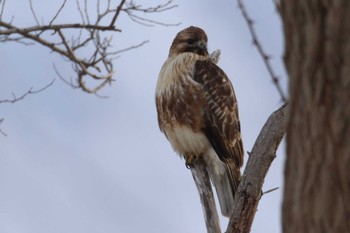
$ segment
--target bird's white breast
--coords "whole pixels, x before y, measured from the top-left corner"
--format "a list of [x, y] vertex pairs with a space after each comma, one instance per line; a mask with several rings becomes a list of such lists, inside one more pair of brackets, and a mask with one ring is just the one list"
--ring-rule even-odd
[[[178, 101], [185, 97], [185, 89], [195, 85], [197, 88], [201, 88], [199, 84], [193, 80], [194, 66], [196, 61], [202, 58], [196, 54], [184, 53], [173, 57], [169, 57], [162, 67], [159, 76], [156, 89], [156, 97], [159, 102], [165, 101], [165, 106], [171, 101]], [[195, 132], [190, 127], [175, 121], [176, 119], [170, 110], [166, 108], [163, 108], [163, 104], [160, 104], [158, 109], [162, 123], [161, 129], [166, 135], [173, 148], [178, 154], [183, 155], [187, 153], [196, 154], [201, 154], [209, 148], [210, 144], [205, 135], [201, 132]], [[173, 90], [176, 90], [176, 96], [174, 96]]]
[[180, 126], [180, 125], [170, 129], [171, 128], [165, 129], [165, 131], [166, 135], [174, 150], [180, 155], [190, 154], [194, 155], [198, 155], [202, 154], [208, 150], [211, 146], [211, 145], [207, 138], [203, 133], [199, 132], [193, 132], [193, 130], [185, 126]]
[[176, 85], [176, 83], [181, 79], [186, 82], [190, 82], [192, 84], [197, 85], [192, 78], [193, 75], [195, 62], [199, 59], [197, 55], [188, 53], [184, 53], [176, 56], [169, 57], [163, 65], [159, 74], [156, 90], [156, 95], [164, 94], [165, 91], [167, 95], [172, 93], [168, 93], [172, 85]]

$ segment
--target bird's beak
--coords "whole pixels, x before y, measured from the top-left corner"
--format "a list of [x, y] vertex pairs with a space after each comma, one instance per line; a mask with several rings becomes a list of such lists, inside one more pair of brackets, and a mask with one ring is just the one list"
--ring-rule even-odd
[[207, 50], [207, 45], [206, 41], [202, 40], [201, 40], [197, 42], [198, 47], [204, 50]]

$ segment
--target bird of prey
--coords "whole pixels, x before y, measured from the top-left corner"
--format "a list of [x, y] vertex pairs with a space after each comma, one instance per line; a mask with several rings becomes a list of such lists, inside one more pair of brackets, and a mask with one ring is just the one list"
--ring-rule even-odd
[[160, 71], [156, 88], [156, 103], [159, 127], [170, 143], [175, 152], [184, 157], [187, 167], [192, 167], [197, 159], [203, 156], [210, 179], [216, 190], [222, 214], [229, 217], [233, 207], [233, 198], [241, 177], [240, 168], [243, 163], [243, 149], [236, 97], [231, 83], [224, 71], [211, 61], [207, 49], [207, 35], [201, 28], [192, 26], [179, 32], [175, 37], [171, 45], [168, 57]]

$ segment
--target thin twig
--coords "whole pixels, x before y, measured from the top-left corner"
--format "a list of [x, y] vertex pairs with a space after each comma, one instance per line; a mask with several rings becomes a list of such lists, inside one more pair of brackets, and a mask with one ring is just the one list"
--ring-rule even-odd
[[52, 81], [43, 87], [39, 89], [35, 90], [34, 91], [32, 86], [27, 92], [18, 97], [13, 93], [12, 94], [13, 98], [12, 99], [8, 99], [0, 100], [0, 104], [5, 103], [14, 103], [24, 99], [27, 96], [32, 94], [36, 94], [41, 92], [45, 90], [49, 87], [52, 86], [55, 81], [55, 79], [52, 80]]
[[67, 0], [64, 0], [60, 8], [57, 12], [55, 16], [53, 17], [49, 24], [50, 27], [54, 21], [58, 16], [64, 7], [66, 3]]
[[59, 29], [90, 29], [104, 31], [114, 31], [121, 32], [121, 30], [116, 28], [112, 28], [109, 26], [103, 26], [92, 24], [77, 24], [79, 23], [73, 24], [67, 24], [47, 25], [41, 25], [25, 28], [18, 28], [8, 23], [2, 22], [0, 20], [0, 25], [10, 29], [4, 30], [0, 30], [0, 35], [8, 35], [17, 33], [20, 34], [33, 32], [38, 31], [42, 31], [51, 30], [56, 31]]
[[4, 42], [2, 43], [9, 42], [14, 42], [25, 45], [30, 46], [28, 45], [33, 45], [36, 43], [24, 41], [27, 39], [23, 37], [17, 37], [3, 36], [5, 37], [0, 37], [0, 42]]
[[273, 188], [269, 190], [263, 192], [262, 195], [262, 196], [266, 194], [270, 193], [279, 189], [279, 187], [274, 187], [276, 188]]
[[126, 0], [122, 0], [117, 8], [115, 13], [110, 24], [110, 28], [111, 27], [115, 26], [116, 19], [117, 19], [119, 15], [123, 5], [124, 5], [125, 1]]
[[216, 50], [209, 55], [209, 59], [214, 63], [217, 64], [219, 62], [221, 54], [221, 50], [219, 49]]
[[245, 7], [242, 0], [237, 0], [238, 4], [238, 5], [245, 20], [248, 26], [251, 35], [253, 40], [253, 43], [256, 47], [259, 53], [263, 59], [265, 65], [270, 75], [272, 80], [278, 91], [282, 101], [284, 104], [287, 100], [281, 86], [280, 85], [278, 76], [275, 73], [270, 62], [271, 58], [271, 57], [266, 54], [259, 40], [258, 39], [257, 34], [254, 27], [254, 23], [250, 16], [249, 16]]
[[39, 24], [40, 26], [39, 20], [38, 20], [35, 12], [33, 7], [32, 0], [29, 0], [30, 8], [33, 16], [38, 26]]
[[174, 8], [178, 7], [178, 5], [171, 5], [173, 1], [174, 0], [170, 0], [164, 4], [159, 4], [159, 5], [155, 7], [143, 8], [141, 6], [133, 4], [135, 3], [131, 1], [128, 5], [127, 8], [122, 9], [125, 11], [131, 10], [134, 11], [140, 11], [145, 13], [149, 13], [160, 12], [167, 11]]
[[55, 63], [54, 65], [53, 63], [53, 68], [57, 76], [65, 83], [69, 86], [73, 88], [73, 89], [77, 89], [80, 87], [76, 85], [75, 86], [72, 80], [72, 77], [70, 81], [70, 82], [65, 79], [61, 74], [56, 67]]
[[276, 11], [280, 14], [281, 14], [281, 10], [280, 7], [281, 1], [279, 0], [273, 0], [275, 7]]
[[6, 137], [7, 135], [1, 128], [1, 124], [3, 123], [4, 119], [2, 119], [4, 118], [0, 119], [0, 133], [4, 136]]
[[77, 5], [77, 8], [82, 20], [83, 24], [86, 24], [86, 20], [83, 12], [80, 6], [79, 0], [76, 1]]
[[88, 9], [87, 6], [88, 8], [87, 0], [84, 0], [84, 10], [88, 25], [89, 23], [90, 25], [90, 18], [88, 13]]
[[0, 21], [2, 21], [2, 18], [5, 6], [6, 0], [0, 0], [0, 4], [3, 4], [1, 6], [0, 17]]
[[[178, 26], [182, 23], [165, 23], [158, 21], [153, 20], [138, 16], [132, 13], [127, 12], [129, 16], [133, 21], [146, 26], [160, 25], [165, 26]], [[147, 22], [151, 24], [144, 23]]]
[[107, 53], [109, 54], [107, 55], [114, 55], [119, 54], [124, 52], [129, 51], [133, 49], [139, 48], [140, 47], [147, 43], [149, 43], [149, 40], [146, 40], [136, 45], [131, 46], [117, 51]]

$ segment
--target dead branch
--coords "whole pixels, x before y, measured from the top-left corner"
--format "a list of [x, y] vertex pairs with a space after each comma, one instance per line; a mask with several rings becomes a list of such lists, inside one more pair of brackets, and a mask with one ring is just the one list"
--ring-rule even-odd
[[51, 20], [49, 24], [50, 25], [54, 24], [53, 23], [61, 12], [65, 5], [67, 0], [64, 0], [61, 6], [58, 11], [57, 11], [55, 15]]
[[121, 29], [113, 28], [115, 27], [86, 24], [77, 24], [79, 23], [73, 24], [67, 24], [47, 25], [41, 25], [25, 28], [19, 28], [15, 27], [10, 24], [4, 22], [0, 22], [0, 26], [7, 28], [7, 30], [2, 30], [0, 31], [0, 35], [22, 34], [39, 31], [50, 31], [50, 30], [54, 32], [58, 30], [67, 29], [87, 29], [103, 31], [110, 31], [121, 32]]
[[[34, 25], [29, 27], [21, 27], [14, 24], [12, 20], [4, 20], [5, 0], [0, 0], [0, 42], [16, 42], [28, 45], [31, 42], [37, 43], [60, 55], [72, 64], [72, 68], [76, 75], [74, 83], [70, 82], [73, 87], [77, 87], [88, 93], [96, 93], [108, 84], [112, 83], [114, 73], [113, 60], [116, 55], [139, 47], [146, 43], [146, 41], [139, 44], [115, 51], [112, 50], [112, 32], [119, 32], [123, 31], [115, 26], [121, 13], [126, 13], [129, 17], [135, 21], [149, 25], [159, 25], [170, 26], [178, 24], [168, 24], [156, 21], [138, 15], [138, 13], [159, 13], [176, 7], [171, 0], [157, 6], [145, 7], [136, 4], [132, 1], [120, 0], [118, 4], [110, 0], [106, 0], [106, 6], [102, 7], [100, 3], [102, 0], [97, 0], [97, 15], [93, 17], [89, 14], [88, 5], [88, 1], [76, 0], [77, 6], [77, 13], [79, 13], [81, 22], [68, 23], [64, 24], [55, 23], [66, 6], [67, 0], [63, 0], [59, 8], [47, 24], [39, 22], [40, 16], [36, 14], [34, 1], [29, 0], [29, 7], [34, 20]], [[83, 56], [79, 55], [84, 48], [84, 54], [89, 50], [90, 56]], [[76, 34], [70, 37], [72, 30], [76, 30]], [[94, 82], [88, 81], [93, 79]], [[60, 75], [60, 79], [64, 78]]]
[[2, 117], [0, 120], [0, 133], [4, 136], [6, 137], [7, 135], [1, 128], [1, 124], [2, 124], [4, 120]]
[[253, 40], [253, 43], [256, 47], [263, 60], [265, 65], [272, 80], [280, 96], [283, 103], [284, 103], [288, 100], [287, 99], [285, 95], [279, 82], [279, 78], [278, 77], [275, 73], [270, 62], [271, 58], [269, 55], [267, 55], [258, 39], [257, 34], [254, 27], [254, 22], [250, 16], [249, 16], [244, 4], [242, 0], [237, 0], [239, 8], [248, 26], [251, 35]]
[[[262, 188], [266, 174], [272, 162], [276, 156], [276, 151], [286, 131], [286, 105], [283, 106], [271, 114], [261, 131], [255, 142], [252, 152], [251, 152], [241, 180], [234, 198], [234, 206], [233, 213], [230, 218], [226, 233], [249, 233], [256, 211], [257, 207], [262, 195], [274, 191], [279, 188], [272, 189], [263, 193]], [[208, 174], [207, 174], [204, 161], [199, 159], [191, 170], [195, 182], [199, 193], [207, 229], [207, 233], [221, 233], [220, 224], [211, 186]]]
[[233, 213], [230, 218], [228, 227], [225, 233], [249, 233], [254, 219], [257, 207], [262, 195], [262, 188], [264, 181], [266, 175], [272, 162], [276, 156], [276, 151], [286, 131], [286, 110], [287, 106], [283, 104], [283, 106], [271, 114], [256, 140], [242, 177], [237, 191], [234, 198], [234, 208]]
[[35, 90], [34, 91], [32, 86], [27, 92], [26, 92], [19, 96], [16, 96], [15, 93], [12, 93], [12, 99], [6, 99], [0, 100], [0, 104], [5, 103], [12, 103], [12, 104], [24, 99], [26, 96], [39, 93], [45, 90], [51, 86], [52, 86], [55, 81], [55, 79], [52, 80], [52, 81], [43, 87], [39, 89]]
[[1, 9], [0, 12], [0, 20], [1, 22], [2, 18], [5, 6], [6, 0], [0, 0]]
[[114, 15], [110, 24], [110, 26], [114, 26], [115, 23], [117, 18], [118, 18], [119, 15], [122, 8], [125, 3], [125, 0], [122, 0], [118, 6], [116, 10]]
[[40, 25], [39, 21], [36, 15], [33, 5], [32, 0], [29, 0], [30, 8], [32, 14], [35, 20], [37, 25]]
[[269, 193], [273, 192], [279, 189], [279, 187], [274, 187], [276, 188], [273, 188], [269, 190], [263, 192], [262, 195], [262, 196]]
[[149, 7], [145, 8], [141, 5], [136, 5], [135, 1], [131, 1], [125, 4], [127, 6], [122, 10], [128, 15], [131, 20], [142, 25], [147, 26], [161, 25], [164, 26], [177, 26], [181, 24], [182, 23], [166, 23], [150, 19], [140, 16], [136, 14], [137, 12], [150, 13], [161, 12], [169, 10], [174, 8], [178, 6], [176, 5], [172, 5], [172, 0], [171, 0], [164, 4], [161, 4], [155, 7]]
[[203, 159], [199, 159], [196, 163], [194, 167], [191, 168], [192, 175], [194, 179], [197, 189], [199, 193], [203, 211], [205, 221], [207, 230], [208, 233], [221, 233], [220, 223], [216, 207], [212, 189], [208, 173], [207, 172], [205, 163]]

